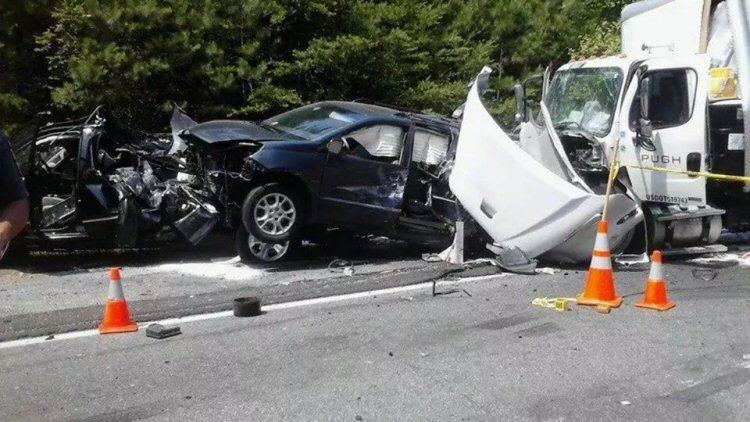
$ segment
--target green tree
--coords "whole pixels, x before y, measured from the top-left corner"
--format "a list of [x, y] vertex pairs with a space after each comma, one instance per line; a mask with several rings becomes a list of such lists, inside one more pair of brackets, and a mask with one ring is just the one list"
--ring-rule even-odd
[[513, 102], [509, 92], [516, 81], [572, 58], [612, 53], [619, 49], [619, 12], [627, 0], [362, 0], [40, 0], [33, 2], [6, 0], [0, 7], [0, 20], [11, 23], [0, 30], [0, 125], [29, 119], [35, 112], [50, 109], [63, 114], [83, 114], [103, 103], [126, 123], [148, 129], [162, 129], [173, 100], [200, 120], [219, 117], [258, 118], [305, 103], [326, 99], [365, 98], [440, 113], [449, 113], [464, 100], [468, 81], [487, 63], [501, 72], [493, 82], [496, 108], [512, 115]]
[[4, 0], [0, 7], [0, 127], [10, 130], [18, 123], [28, 119], [48, 102], [48, 92], [46, 86], [47, 67], [43, 55], [35, 51], [35, 36], [42, 32], [52, 21], [48, 11], [55, 4], [54, 0], [23, 1], [19, 0]]

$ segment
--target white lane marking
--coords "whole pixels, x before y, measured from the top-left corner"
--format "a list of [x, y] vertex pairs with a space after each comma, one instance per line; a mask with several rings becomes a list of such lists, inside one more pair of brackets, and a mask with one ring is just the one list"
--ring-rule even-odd
[[99, 334], [97, 329], [88, 330], [57, 334], [56, 333], [52, 339], [48, 340], [49, 336], [47, 336], [19, 339], [0, 343], [0, 349], [4, 349], [24, 346], [61, 340], [66, 340], [91, 336]]
[[[271, 311], [331, 303], [406, 292], [424, 289], [432, 287], [432, 281], [418, 284], [375, 290], [295, 301], [262, 306], [262, 311]], [[37, 344], [94, 336], [99, 335], [97, 329], [86, 330], [57, 334], [52, 338], [48, 340], [49, 336], [44, 336], [0, 342], [0, 350]], [[159, 324], [166, 325], [202, 321], [232, 316], [234, 311], [222, 311], [209, 313], [137, 323], [140, 330], [151, 324]], [[438, 282], [437, 285], [456, 285], [502, 277], [508, 274], [503, 273], [492, 275], [463, 278], [456, 280]]]

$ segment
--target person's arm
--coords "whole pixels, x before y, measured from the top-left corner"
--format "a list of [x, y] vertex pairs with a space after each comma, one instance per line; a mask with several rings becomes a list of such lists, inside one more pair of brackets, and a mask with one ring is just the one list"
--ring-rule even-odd
[[14, 158], [9, 143], [0, 130], [0, 260], [10, 241], [24, 230], [29, 217], [28, 195], [24, 182]]
[[10, 203], [0, 212], [0, 259], [1, 259], [11, 239], [21, 233], [25, 227], [29, 216], [29, 206], [26, 198], [21, 198]]

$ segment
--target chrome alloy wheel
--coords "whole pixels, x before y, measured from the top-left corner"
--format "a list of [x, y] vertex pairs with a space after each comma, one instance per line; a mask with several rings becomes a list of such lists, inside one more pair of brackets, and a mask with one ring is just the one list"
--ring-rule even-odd
[[256, 239], [253, 235], [249, 234], [247, 243], [250, 251], [253, 256], [258, 259], [265, 262], [274, 262], [284, 257], [289, 250], [290, 242], [288, 241], [280, 243], [267, 243]]
[[258, 200], [254, 208], [253, 216], [258, 228], [264, 233], [275, 236], [284, 234], [290, 230], [296, 221], [297, 212], [293, 202], [289, 197], [281, 193], [269, 193]]

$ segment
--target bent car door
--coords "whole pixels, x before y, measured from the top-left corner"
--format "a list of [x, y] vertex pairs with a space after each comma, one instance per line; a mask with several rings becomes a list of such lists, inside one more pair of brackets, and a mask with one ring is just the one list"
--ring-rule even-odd
[[402, 209], [404, 193], [408, 172], [408, 155], [405, 147], [408, 133], [408, 128], [391, 124], [374, 124], [353, 130], [340, 138], [344, 141], [344, 146], [339, 153], [328, 152], [321, 185], [320, 206], [320, 216], [322, 220], [339, 224], [380, 227], [394, 226]]
[[[671, 57], [646, 60], [641, 66], [640, 76], [630, 84], [620, 115], [621, 159], [623, 165], [633, 165], [648, 168], [701, 171], [705, 170], [706, 148], [706, 109], [708, 86], [708, 58], [705, 54], [687, 57]], [[636, 169], [628, 169], [634, 192], [641, 200], [684, 205], [706, 205], [705, 179], [682, 174]], [[642, 112], [641, 95], [648, 95], [647, 110]], [[650, 125], [651, 134], [639, 127], [645, 124]]]

